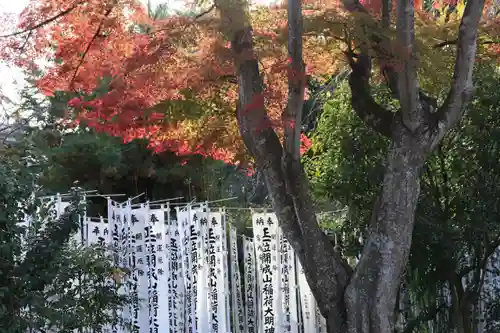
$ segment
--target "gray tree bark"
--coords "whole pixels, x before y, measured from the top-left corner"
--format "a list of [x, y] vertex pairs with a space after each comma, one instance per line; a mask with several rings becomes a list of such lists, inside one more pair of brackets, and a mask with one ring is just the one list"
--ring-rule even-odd
[[[239, 102], [237, 106], [237, 116], [241, 134], [248, 149], [255, 159], [264, 176], [269, 193], [281, 227], [304, 267], [306, 277], [323, 315], [327, 319], [328, 333], [392, 333], [394, 328], [394, 312], [401, 276], [408, 259], [414, 222], [414, 214], [420, 190], [420, 171], [427, 157], [440, 142], [448, 130], [459, 121], [472, 95], [472, 72], [476, 50], [477, 31], [485, 0], [468, 0], [460, 26], [456, 60], [450, 91], [444, 104], [436, 109], [436, 101], [422, 93], [418, 86], [416, 53], [414, 49], [414, 12], [412, 1], [396, 0], [397, 11], [396, 20], [397, 42], [407, 51], [408, 57], [403, 57], [402, 64], [404, 71], [397, 73], [392, 68], [385, 68], [388, 85], [402, 104], [398, 113], [392, 113], [374, 101], [370, 93], [371, 58], [364, 51], [360, 54], [347, 53], [352, 70], [349, 80], [354, 111], [374, 130], [391, 139], [382, 191], [373, 209], [372, 219], [360, 261], [354, 269], [337, 253], [317, 224], [307, 178], [300, 162], [299, 149], [300, 124], [304, 95], [305, 80], [302, 53], [302, 12], [300, 0], [288, 0], [289, 56], [291, 60], [289, 81], [288, 104], [283, 112], [284, 142], [282, 146], [273, 128], [262, 126], [268, 119], [262, 98], [263, 84], [258, 62], [254, 55], [251, 25], [244, 0], [219, 0], [216, 4], [223, 20], [224, 30], [231, 42], [239, 89]], [[362, 50], [381, 48], [379, 23], [373, 19], [368, 23], [373, 45], [361, 46]], [[358, 0], [343, 0], [345, 8], [354, 12], [367, 13]], [[389, 27], [390, 12], [386, 10], [382, 26]]]

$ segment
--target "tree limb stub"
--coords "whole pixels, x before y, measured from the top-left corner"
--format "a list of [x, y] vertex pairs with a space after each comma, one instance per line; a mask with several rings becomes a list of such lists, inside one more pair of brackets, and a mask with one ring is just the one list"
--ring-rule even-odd
[[437, 111], [437, 129], [436, 134], [433, 138], [431, 146], [431, 150], [437, 146], [448, 130], [456, 125], [464, 114], [465, 110], [473, 95], [473, 87], [472, 76], [477, 46], [478, 27], [481, 19], [485, 3], [485, 0], [469, 0], [466, 4], [459, 28], [456, 58], [454, 68], [454, 72], [451, 87], [443, 104]]
[[369, 80], [371, 73], [371, 61], [368, 55], [360, 55], [357, 61], [351, 58], [349, 60], [352, 71], [349, 77], [349, 84], [351, 91], [351, 103], [354, 110], [367, 126], [378, 133], [387, 137], [391, 137], [391, 128], [394, 117], [395, 114], [384, 108], [374, 100], [371, 94]]
[[402, 68], [398, 74], [398, 87], [403, 123], [410, 131], [414, 131], [422, 125], [424, 117], [423, 110], [420, 103], [418, 86], [416, 57], [414, 47], [415, 42], [414, 23], [414, 10], [412, 1], [397, 1], [396, 20], [396, 36], [397, 43], [401, 46], [403, 53], [400, 58], [402, 63]]

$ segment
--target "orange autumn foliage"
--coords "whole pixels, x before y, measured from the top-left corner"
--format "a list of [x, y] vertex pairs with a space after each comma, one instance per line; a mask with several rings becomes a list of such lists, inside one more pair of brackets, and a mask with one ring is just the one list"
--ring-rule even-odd
[[[244, 150], [233, 113], [237, 98], [236, 85], [223, 79], [234, 74], [231, 53], [219, 29], [216, 17], [200, 20], [183, 17], [176, 17], [155, 21], [150, 19], [142, 6], [134, 1], [61, 1], [45, 0], [32, 2], [22, 14], [19, 29], [26, 29], [57, 15], [64, 8], [73, 8], [71, 12], [59, 18], [56, 24], [49, 24], [32, 31], [26, 43], [21, 38], [9, 41], [1, 58], [11, 60], [24, 69], [33, 66], [31, 59], [50, 57], [57, 61], [46, 70], [38, 82], [39, 89], [48, 96], [57, 91], [73, 91], [82, 94], [91, 94], [99, 85], [99, 80], [109, 76], [113, 78], [107, 93], [89, 100], [84, 98], [73, 98], [68, 106], [81, 111], [73, 123], [85, 122], [97, 130], [124, 137], [125, 141], [140, 137], [148, 137], [154, 150], [172, 149], [182, 154], [200, 153], [229, 162], [235, 162], [242, 159]], [[270, 124], [277, 125], [280, 121], [280, 115], [286, 99], [286, 49], [283, 45], [286, 28], [286, 12], [282, 9], [275, 9], [273, 25], [263, 26], [256, 25], [257, 52], [265, 75], [266, 93], [261, 102], [265, 102], [269, 110]], [[156, 105], [167, 100], [184, 100], [184, 91], [190, 91], [198, 101], [219, 101], [212, 109], [205, 102], [206, 112], [198, 119], [169, 119], [161, 112], [145, 113]], [[312, 43], [309, 49], [309, 68], [315, 68], [321, 72], [331, 69], [335, 63], [328, 52], [317, 53]], [[151, 26], [150, 33], [138, 33], [130, 30], [131, 23]], [[11, 52], [23, 47], [22, 53]], [[303, 143], [310, 142], [304, 138]]]
[[[53, 59], [49, 67], [45, 69], [37, 84], [41, 91], [49, 96], [58, 91], [74, 92], [78, 95], [69, 102], [69, 111], [78, 111], [75, 118], [68, 112], [67, 125], [74, 125], [84, 121], [91, 127], [121, 137], [126, 141], [136, 138], [148, 138], [152, 149], [158, 151], [170, 149], [181, 155], [197, 153], [233, 163], [245, 160], [245, 149], [240, 136], [234, 109], [238, 98], [232, 55], [222, 32], [232, 27], [220, 24], [216, 12], [200, 18], [174, 16], [158, 20], [151, 19], [140, 2], [133, 0], [32, 0], [21, 15], [18, 29], [30, 31], [1, 41], [0, 57], [24, 68], [33, 68], [33, 59]], [[261, 8], [251, 12], [255, 44], [255, 55], [259, 59], [264, 78], [265, 94], [253, 102], [267, 105], [269, 119], [263, 120], [262, 126], [274, 126], [279, 132], [281, 127], [281, 114], [287, 99], [287, 77], [297, 74], [288, 71], [286, 42], [287, 34], [286, 8], [279, 6], [272, 8]], [[341, 7], [338, 1], [306, 1], [304, 11], [305, 18], [304, 55], [307, 74], [317, 76], [334, 73], [345, 66], [342, 44], [334, 35], [342, 32], [350, 17]], [[374, 13], [380, 12], [381, 0], [364, 0], [364, 4]], [[111, 77], [106, 94], [91, 94], [100, 87], [102, 79]], [[168, 111], [172, 104], [164, 101], [179, 102], [184, 110]], [[203, 110], [192, 116], [186, 116], [195, 103]], [[58, 19], [34, 29], [28, 29], [54, 17]], [[311, 142], [303, 135], [303, 153]], [[251, 113], [252, 105], [240, 106]], [[139, 26], [148, 28], [137, 32]], [[415, 1], [416, 6], [421, 6], [421, 2]]]

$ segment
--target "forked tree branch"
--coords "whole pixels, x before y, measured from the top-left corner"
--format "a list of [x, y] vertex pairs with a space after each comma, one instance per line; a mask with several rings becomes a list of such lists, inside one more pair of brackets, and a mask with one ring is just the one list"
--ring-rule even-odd
[[[254, 50], [251, 25], [246, 15], [246, 0], [225, 0], [215, 2], [221, 14], [222, 21], [232, 25], [226, 32], [230, 40], [237, 74], [239, 97], [237, 112], [237, 119], [244, 142], [251, 154], [255, 157], [257, 165], [264, 175], [271, 199], [281, 227], [287, 239], [295, 250], [302, 265], [307, 279], [323, 314], [338, 325], [345, 325], [345, 309], [342, 305], [343, 299], [343, 292], [350, 276], [350, 271], [321, 230], [314, 214], [306, 177], [298, 159], [294, 159], [282, 145], [268, 118], [263, 99], [263, 82]], [[293, 57], [297, 60], [303, 58], [296, 47], [300, 46], [302, 35], [297, 35], [298, 40], [291, 41]], [[302, 105], [296, 94], [296, 85], [291, 86], [293, 100], [288, 104], [296, 109], [295, 101]], [[291, 13], [292, 18], [300, 19], [300, 13]], [[290, 132], [290, 142], [296, 140], [294, 132]], [[294, 26], [292, 31], [301, 34], [299, 27]], [[284, 168], [284, 160], [293, 162]], [[296, 179], [290, 179], [291, 174], [299, 177]], [[290, 152], [297, 148], [291, 144]], [[234, 17], [247, 18], [235, 20]], [[294, 125], [300, 128], [300, 122]], [[283, 159], [284, 153], [289, 159]]]
[[454, 68], [454, 72], [451, 87], [443, 104], [437, 111], [437, 131], [434, 137], [431, 145], [431, 149], [438, 145], [448, 130], [456, 125], [464, 114], [465, 110], [473, 95], [474, 88], [472, 78], [476, 54], [479, 22], [480, 23], [485, 3], [485, 0], [468, 0], [466, 5], [459, 29], [456, 58]]
[[233, 21], [235, 10], [238, 17], [245, 17], [245, 2], [242, 0], [239, 5], [234, 2], [227, 4], [223, 1], [216, 1], [217, 9], [221, 12], [222, 20], [231, 26], [232, 30], [228, 32], [231, 43], [237, 75], [237, 79], [239, 94], [239, 99], [236, 111], [241, 134], [246, 146], [252, 155], [256, 158], [258, 166], [263, 173], [271, 195], [275, 209], [283, 229], [287, 235], [291, 244], [298, 253], [299, 259], [304, 260], [303, 242], [298, 222], [294, 214], [293, 204], [288, 196], [284, 183], [284, 177], [281, 167], [282, 146], [276, 134], [269, 124], [263, 100], [263, 82], [257, 59], [247, 56], [254, 54], [252, 30], [248, 21]]
[[[398, 58], [398, 57], [390, 51], [391, 49], [391, 41], [384, 30], [390, 29], [390, 22], [386, 20], [391, 17], [388, 15], [382, 16], [382, 24], [380, 25], [375, 18], [371, 16], [361, 3], [357, 0], [342, 0], [344, 7], [349, 11], [353, 13], [358, 13], [365, 14], [365, 17], [359, 22], [364, 25], [364, 31], [367, 35], [368, 39], [371, 43], [370, 47], [374, 51], [375, 55], [374, 57], [380, 62], [381, 71], [394, 98], [399, 98], [398, 75], [393, 65], [389, 64]], [[428, 100], [432, 102], [429, 104], [435, 104], [435, 100], [429, 96], [428, 96], [421, 90], [419, 90], [419, 95], [421, 98], [421, 102], [425, 104]], [[390, 7], [389, 0], [384, 0], [383, 5], [388, 8]]]

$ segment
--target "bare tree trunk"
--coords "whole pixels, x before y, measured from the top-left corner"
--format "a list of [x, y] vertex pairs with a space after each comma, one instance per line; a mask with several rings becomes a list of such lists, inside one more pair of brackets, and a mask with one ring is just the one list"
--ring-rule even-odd
[[418, 138], [408, 130], [401, 123], [396, 125], [395, 134], [389, 152], [381, 197], [377, 200], [371, 224], [369, 230], [369, 237], [366, 243], [360, 260], [346, 292], [347, 311], [349, 332], [393, 332], [394, 319], [393, 314], [402, 272], [406, 265], [410, 249], [415, 210], [418, 199], [420, 188], [419, 174], [424, 162], [425, 155]]

